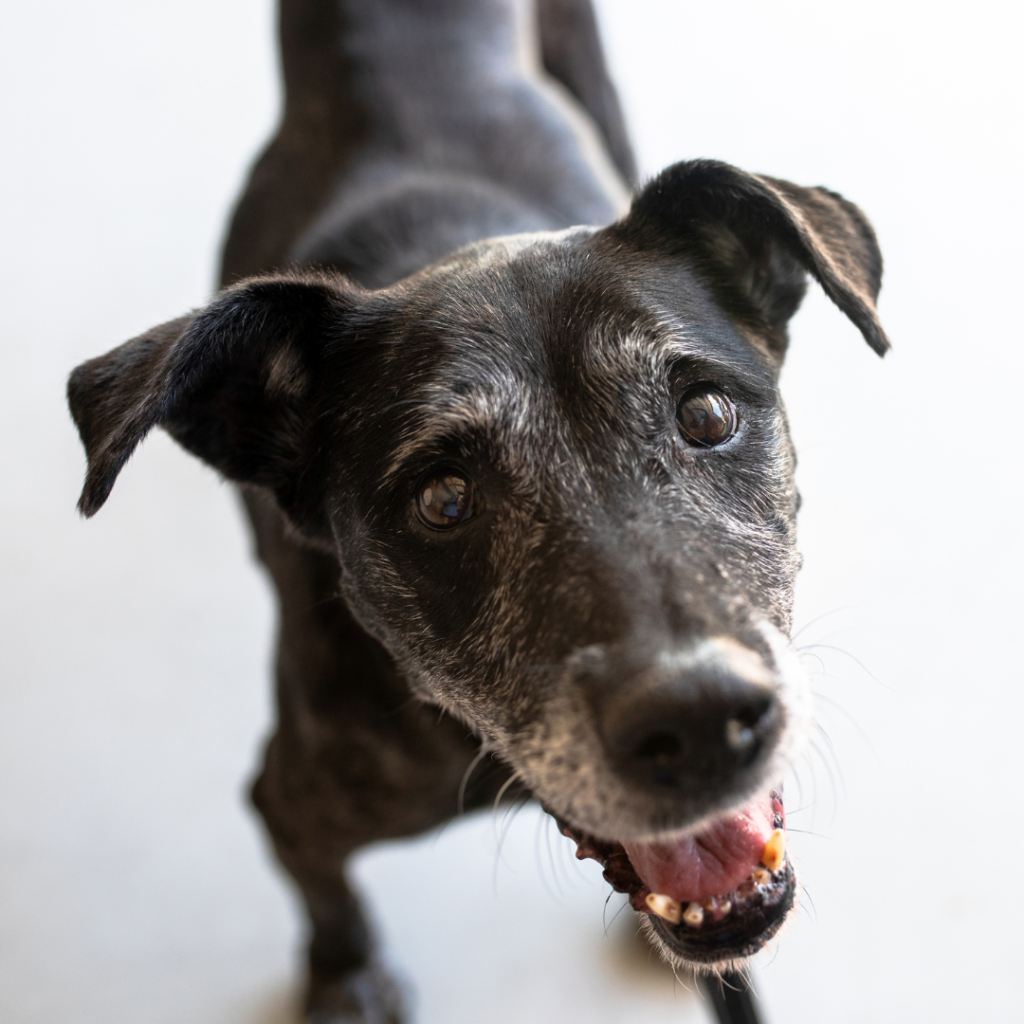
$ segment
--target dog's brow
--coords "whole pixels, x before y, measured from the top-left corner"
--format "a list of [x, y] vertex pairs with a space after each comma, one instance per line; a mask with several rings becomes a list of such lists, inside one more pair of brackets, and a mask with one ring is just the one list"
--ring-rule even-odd
[[586, 369], [607, 373], [635, 373], [639, 366], [653, 376], [660, 376], [675, 362], [686, 359], [693, 359], [712, 372], [718, 369], [733, 376], [741, 371], [734, 360], [724, 359], [711, 350], [697, 330], [673, 320], [660, 325], [662, 330], [638, 328], [618, 329], [611, 325], [597, 330], [594, 344], [587, 347], [584, 359]]
[[528, 394], [509, 374], [489, 372], [486, 381], [463, 393], [457, 393], [451, 387], [435, 382], [424, 387], [417, 396], [392, 403], [389, 408], [406, 407], [415, 410], [410, 423], [400, 440], [381, 480], [381, 489], [392, 486], [418, 452], [425, 452], [445, 442], [462, 437], [500, 434], [513, 436], [525, 430], [531, 405]]

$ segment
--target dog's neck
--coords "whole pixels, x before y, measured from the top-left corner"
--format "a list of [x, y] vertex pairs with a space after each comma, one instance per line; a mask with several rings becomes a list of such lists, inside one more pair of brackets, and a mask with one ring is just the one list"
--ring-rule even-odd
[[531, 5], [517, 0], [283, 0], [281, 11], [284, 74], [288, 107], [326, 102], [340, 109], [357, 103], [379, 130], [387, 121], [425, 135], [432, 128], [422, 118], [486, 105], [496, 91], [539, 70]]

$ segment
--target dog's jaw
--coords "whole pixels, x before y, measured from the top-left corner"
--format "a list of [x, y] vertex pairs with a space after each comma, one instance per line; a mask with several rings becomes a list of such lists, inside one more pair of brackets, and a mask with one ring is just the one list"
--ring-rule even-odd
[[[686, 881], [671, 880], [673, 845], [690, 855], [703, 843], [721, 842], [723, 832], [732, 826], [727, 818], [701, 833], [662, 837], [645, 850], [643, 845], [602, 842], [560, 821], [560, 830], [577, 844], [576, 858], [596, 860], [604, 869], [604, 877], [615, 891], [625, 894], [653, 945], [672, 966], [711, 972], [728, 969], [760, 950], [782, 927], [795, 901], [796, 875], [783, 851], [785, 820], [780, 792], [771, 791], [766, 798], [750, 802], [754, 805], [767, 804], [769, 822], [774, 828], [767, 843], [746, 859], [755, 862], [751, 868], [738, 857], [736, 866], [748, 873], [727, 891], [681, 891]], [[650, 875], [662, 889], [674, 889], [680, 898], [653, 889], [632, 862], [644, 860], [644, 873], [651, 871], [649, 851], [655, 847], [662, 862]], [[771, 868], [757, 860], [771, 862]], [[723, 865], [714, 863], [715, 872]]]

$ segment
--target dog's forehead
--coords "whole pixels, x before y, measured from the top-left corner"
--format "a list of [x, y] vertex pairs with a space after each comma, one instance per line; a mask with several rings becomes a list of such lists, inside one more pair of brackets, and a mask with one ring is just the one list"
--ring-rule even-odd
[[742, 378], [752, 385], [772, 386], [776, 367], [712, 299], [709, 289], [685, 266], [635, 262], [593, 244], [596, 229], [576, 228], [567, 231], [493, 239], [469, 248], [422, 277], [404, 313], [412, 344], [433, 350], [433, 359], [422, 363], [417, 387], [438, 410], [479, 408], [482, 414], [494, 414], [500, 406], [521, 414], [523, 404], [571, 399], [587, 389], [629, 386], [646, 389], [663, 381], [668, 367], [686, 360]]
[[397, 344], [389, 345], [389, 419], [381, 429], [393, 438], [384, 484], [449, 455], [484, 461], [523, 481], [546, 475], [545, 465], [582, 466], [593, 461], [638, 464], [649, 455], [650, 438], [673, 422], [673, 374], [680, 365], [689, 366], [694, 380], [739, 379], [762, 392], [774, 389], [774, 367], [712, 301], [708, 290], [684, 267], [638, 266], [591, 243], [591, 228], [566, 232], [501, 239], [470, 248], [410, 281], [397, 317]]

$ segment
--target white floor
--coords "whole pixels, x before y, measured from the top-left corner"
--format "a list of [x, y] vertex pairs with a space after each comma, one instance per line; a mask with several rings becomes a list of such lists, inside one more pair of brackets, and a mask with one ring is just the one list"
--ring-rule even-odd
[[[965, 6], [874, 0], [844, 6], [807, 2], [603, 0], [603, 26], [645, 171], [698, 154], [845, 192], [870, 211], [888, 260], [881, 311], [897, 348], [881, 363], [817, 293], [797, 319], [784, 382], [801, 459], [802, 519], [801, 640], [820, 685], [818, 749], [789, 785], [793, 847], [807, 890], [801, 914], [754, 968], [771, 1023], [1024, 1020], [1018, 975], [1024, 900], [1018, 880], [1024, 835], [1018, 804], [1024, 690], [1020, 657], [1022, 334], [1020, 326], [1021, 106], [1019, 6], [989, 0]], [[283, 1024], [291, 1019], [299, 931], [287, 887], [274, 871], [242, 794], [269, 720], [270, 597], [250, 558], [232, 492], [160, 435], [146, 442], [97, 519], [83, 524], [73, 512], [83, 461], [62, 401], [63, 377], [76, 362], [205, 300], [227, 209], [276, 112], [270, 0], [62, 0], [36, 5], [6, 0], [0, 37], [2, 372], [0, 378], [0, 1016], [4, 1024]], [[534, 810], [512, 820], [480, 818], [418, 841], [368, 852], [357, 866], [392, 962], [407, 980], [420, 1024], [707, 1021], [706, 1007], [638, 948], [617, 905]]]

